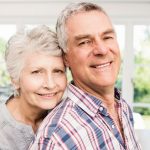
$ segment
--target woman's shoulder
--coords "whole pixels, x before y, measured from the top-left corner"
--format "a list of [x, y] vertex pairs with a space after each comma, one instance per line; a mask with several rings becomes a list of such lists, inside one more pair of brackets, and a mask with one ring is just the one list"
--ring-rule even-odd
[[6, 127], [10, 125], [12, 121], [12, 117], [6, 105], [6, 104], [8, 100], [4, 101], [0, 101], [0, 130], [4, 129], [2, 128], [8, 128]]
[[2, 116], [5, 110], [6, 105], [6, 101], [4, 101], [0, 100], [0, 116]]
[[6, 118], [5, 120], [7, 113], [6, 106], [6, 102], [2, 101], [0, 101], [0, 131], [1, 129], [6, 123]]
[[6, 112], [6, 104], [8, 100], [1, 100], [0, 98], [0, 115], [4, 115], [2, 114]]

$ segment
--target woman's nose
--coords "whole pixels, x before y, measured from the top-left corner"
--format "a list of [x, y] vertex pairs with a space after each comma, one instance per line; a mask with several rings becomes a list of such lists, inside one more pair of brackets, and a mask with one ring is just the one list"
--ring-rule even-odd
[[55, 81], [53, 77], [49, 75], [47, 75], [47, 78], [46, 76], [43, 83], [43, 87], [48, 89], [52, 89], [56, 87], [56, 85]]

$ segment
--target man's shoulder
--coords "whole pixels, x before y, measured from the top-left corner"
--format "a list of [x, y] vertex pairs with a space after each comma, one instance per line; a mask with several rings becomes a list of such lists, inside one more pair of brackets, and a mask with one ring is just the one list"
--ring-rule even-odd
[[64, 124], [64, 121], [67, 117], [68, 119], [68, 114], [75, 109], [74, 108], [74, 103], [69, 99], [67, 98], [65, 99], [51, 111], [43, 121], [38, 131], [38, 132], [42, 132], [42, 135], [44, 135], [44, 137], [49, 138], [55, 133], [57, 133], [60, 127], [63, 128]]
[[124, 100], [126, 99], [121, 98], [121, 102], [124, 107], [129, 108], [130, 108], [130, 106], [128, 102], [129, 101]]

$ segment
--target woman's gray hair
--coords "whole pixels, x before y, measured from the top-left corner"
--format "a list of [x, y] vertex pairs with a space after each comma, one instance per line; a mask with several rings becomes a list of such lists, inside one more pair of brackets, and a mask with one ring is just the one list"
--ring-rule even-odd
[[69, 5], [63, 10], [58, 18], [56, 26], [56, 30], [58, 41], [60, 46], [66, 54], [67, 50], [67, 41], [68, 39], [67, 34], [66, 23], [69, 18], [70, 17], [74, 15], [75, 14], [82, 12], [85, 12], [96, 11], [94, 10], [102, 12], [107, 15], [105, 11], [99, 6], [95, 4], [87, 2], [81, 2], [79, 3], [73, 3]]
[[58, 41], [55, 33], [49, 29], [50, 28], [44, 25], [42, 25], [37, 27], [36, 27], [31, 30], [26, 30], [22, 33], [16, 33], [15, 35], [11, 37], [6, 46], [5, 58], [7, 69], [9, 73], [12, 80], [18, 82], [19, 80], [20, 74], [24, 66], [25, 56], [27, 54], [29, 54], [33, 52], [38, 52], [47, 53], [47, 55], [60, 56], [62, 55], [62, 52], [58, 45]]

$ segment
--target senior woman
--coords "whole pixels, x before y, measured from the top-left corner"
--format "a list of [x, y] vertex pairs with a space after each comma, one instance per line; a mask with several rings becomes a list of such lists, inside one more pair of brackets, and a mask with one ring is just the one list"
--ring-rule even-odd
[[26, 33], [19, 33], [13, 36], [9, 41], [7, 45], [5, 58], [7, 67], [9, 73], [11, 78], [12, 84], [15, 90], [14, 94], [4, 103], [0, 104], [0, 149], [5, 150], [26, 150], [30, 144], [39, 125], [44, 118], [47, 114], [49, 110], [53, 108], [60, 102], [66, 87], [66, 79], [65, 68], [62, 57], [62, 53], [58, 46], [57, 39], [55, 33], [51, 31], [47, 26], [39, 26], [29, 31], [24, 32]]

